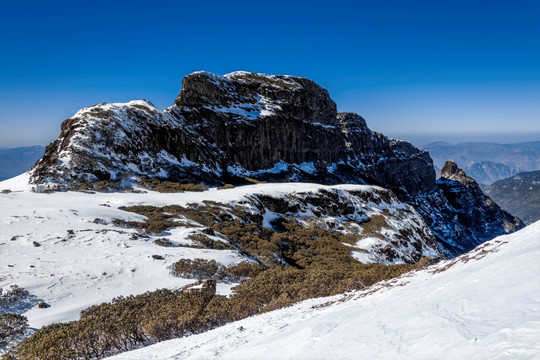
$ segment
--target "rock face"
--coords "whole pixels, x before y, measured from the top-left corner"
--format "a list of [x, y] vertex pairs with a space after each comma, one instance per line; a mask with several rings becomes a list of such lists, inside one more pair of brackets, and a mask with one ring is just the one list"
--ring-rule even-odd
[[[495, 237], [524, 227], [523, 222], [500, 208], [497, 204], [484, 194], [475, 180], [467, 175], [454, 161], [449, 160], [444, 165], [441, 172], [441, 177], [436, 183], [451, 207], [439, 213], [452, 217], [455, 221], [448, 220], [437, 222], [443, 224], [450, 224], [455, 223], [460, 224], [456, 231], [456, 227], [452, 228], [445, 226], [438, 228], [432, 224], [431, 228], [441, 240], [441, 246], [448, 255], [455, 255], [470, 250], [482, 243]], [[455, 241], [456, 237], [461, 241]]]
[[434, 171], [428, 153], [405, 142], [391, 139], [369, 130], [364, 119], [357, 115], [348, 113], [337, 114], [335, 104], [330, 98], [327, 91], [308, 79], [289, 76], [277, 76], [237, 72], [221, 76], [198, 71], [185, 77], [182, 89], [173, 106], [162, 112], [146, 101], [134, 101], [124, 104], [101, 104], [82, 109], [63, 123], [60, 138], [48, 146], [42, 159], [33, 169], [32, 182], [51, 180], [62, 182], [72, 182], [82, 178], [90, 180], [114, 180], [133, 175], [147, 175], [181, 181], [193, 181], [217, 184], [246, 176], [273, 181], [315, 181], [327, 183], [372, 183], [391, 188], [401, 196], [407, 197], [435, 188]]
[[[434, 167], [427, 151], [416, 148], [407, 142], [391, 139], [370, 130], [362, 117], [351, 113], [337, 113], [336, 106], [325, 89], [305, 78], [236, 72], [220, 76], [204, 72], [196, 72], [185, 77], [182, 83], [182, 90], [172, 106], [162, 112], [146, 101], [134, 101], [123, 104], [111, 104], [105, 103], [82, 109], [63, 123], [60, 137], [46, 148], [44, 157], [36, 163], [31, 174], [31, 182], [55, 181], [68, 184], [80, 181], [115, 180], [131, 179], [143, 175], [185, 182], [201, 182], [213, 185], [240, 181], [245, 177], [275, 182], [302, 181], [330, 184], [344, 183], [373, 184], [390, 189], [403, 201], [411, 202], [426, 219], [436, 235], [441, 236], [437, 229], [446, 227], [455, 229], [456, 243], [468, 241], [464, 237], [470, 234], [450, 204], [440, 184], [436, 183]], [[511, 231], [513, 227], [507, 226], [503, 231]]]

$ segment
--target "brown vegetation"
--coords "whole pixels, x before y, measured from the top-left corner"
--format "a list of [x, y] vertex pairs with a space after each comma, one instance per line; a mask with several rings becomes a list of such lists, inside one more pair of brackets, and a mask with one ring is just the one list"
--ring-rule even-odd
[[195, 184], [189, 183], [185, 184], [177, 182], [169, 181], [156, 178], [149, 178], [146, 176], [141, 176], [140, 181], [141, 185], [152, 190], [164, 193], [173, 193], [189, 191], [204, 191], [208, 189], [206, 185], [202, 184]]
[[[110, 303], [94, 306], [82, 312], [80, 320], [68, 323], [51, 325], [43, 328], [19, 344], [17, 351], [18, 360], [100, 358], [153, 342], [197, 333], [246, 317], [284, 307], [305, 299], [333, 295], [356, 289], [363, 289], [380, 281], [397, 277], [408, 271], [424, 267], [431, 262], [423, 260], [416, 264], [391, 265], [361, 264], [350, 255], [351, 248], [344, 244], [356, 244], [358, 237], [311, 226], [306, 228], [293, 218], [284, 216], [278, 219], [279, 231], [273, 231], [262, 226], [262, 217], [257, 214], [250, 214], [238, 206], [233, 207], [212, 202], [201, 204], [191, 204], [185, 207], [176, 205], [163, 207], [135, 206], [123, 209], [143, 215], [149, 219], [138, 225], [141, 230], [154, 231], [184, 224], [172, 219], [195, 222], [206, 227], [189, 237], [198, 245], [213, 249], [227, 243], [213, 240], [210, 236], [220, 236], [228, 240], [230, 245], [255, 261], [227, 267], [213, 260], [195, 259], [180, 259], [171, 266], [171, 274], [185, 278], [241, 281], [229, 299], [201, 292], [184, 293], [164, 289], [135, 296], [115, 299]], [[372, 216], [370, 220], [362, 224], [365, 233], [374, 234], [387, 225], [382, 216]]]
[[112, 302], [90, 307], [82, 312], [80, 320], [67, 323], [54, 324], [44, 327], [18, 345], [17, 356], [19, 360], [101, 358], [154, 342], [194, 334], [256, 314], [284, 307], [298, 301], [310, 298], [337, 294], [346, 290], [361, 289], [378, 281], [392, 278], [419, 267], [415, 265], [364, 265], [358, 263], [346, 265], [342, 264], [319, 266], [312, 266], [304, 270], [288, 266], [261, 271], [256, 275], [237, 286], [231, 299], [199, 292], [193, 293], [183, 293], [164, 289], [146, 293], [142, 295], [116, 298]]

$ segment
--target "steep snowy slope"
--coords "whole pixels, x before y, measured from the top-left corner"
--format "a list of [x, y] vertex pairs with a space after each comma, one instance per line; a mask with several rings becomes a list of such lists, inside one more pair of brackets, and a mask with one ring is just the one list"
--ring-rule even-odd
[[429, 268], [367, 290], [329, 298], [310, 300], [291, 307], [229, 324], [206, 333], [161, 343], [142, 349], [118, 355], [114, 359], [144, 360], [189, 359], [446, 359], [540, 359], [540, 282], [537, 275], [540, 271], [540, 221], [513, 234], [501, 236], [480, 246], [471, 252], [449, 261], [445, 261]]
[[[253, 260], [249, 255], [236, 250], [185, 247], [194, 244], [189, 236], [200, 232], [203, 226], [194, 222], [187, 226], [174, 227], [153, 235], [120, 225], [130, 221], [144, 221], [146, 217], [124, 210], [120, 207], [139, 205], [155, 206], [217, 203], [221, 206], [239, 206], [262, 221], [263, 226], [271, 227], [271, 221], [281, 216], [292, 216], [305, 225], [330, 228], [357, 236], [358, 244], [350, 244], [351, 255], [363, 262], [396, 263], [415, 262], [422, 256], [440, 257], [440, 253], [434, 238], [427, 226], [411, 206], [402, 203], [390, 192], [382, 188], [362, 185], [329, 186], [301, 183], [262, 184], [219, 190], [215, 188], [202, 192], [168, 193], [90, 193], [76, 192], [34, 193], [29, 190], [27, 174], [0, 183], [0, 190], [10, 189], [11, 193], [0, 193], [0, 289], [16, 284], [29, 290], [32, 296], [14, 309], [0, 309], [0, 313], [7, 311], [25, 313], [34, 328], [55, 322], [77, 319], [81, 310], [120, 295], [138, 294], [160, 288], [176, 289], [194, 281], [171, 276], [169, 266], [181, 258], [214, 260], [225, 266]], [[235, 282], [218, 281], [217, 294], [228, 295]], [[374, 217], [384, 225], [378, 229], [363, 230], [362, 225]], [[157, 239], [166, 239], [176, 246], [164, 247], [154, 244]], [[43, 310], [35, 306], [43, 300], [51, 306]], [[152, 255], [159, 255], [164, 259], [154, 259]], [[185, 223], [187, 219], [174, 219]]]

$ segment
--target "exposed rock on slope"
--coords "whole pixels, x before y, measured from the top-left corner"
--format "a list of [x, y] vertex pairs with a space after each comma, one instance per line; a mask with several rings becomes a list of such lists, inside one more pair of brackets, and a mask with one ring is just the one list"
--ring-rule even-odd
[[44, 157], [32, 170], [32, 183], [49, 179], [64, 182], [72, 182], [82, 178], [93, 180], [107, 180], [142, 174], [183, 181], [200, 181], [215, 183], [237, 177], [247, 176], [275, 181], [308, 180], [329, 183], [353, 182], [358, 183], [367, 182], [389, 187], [404, 197], [435, 188], [434, 172], [428, 153], [405, 142], [391, 139], [368, 129], [364, 120], [356, 114], [337, 114], [335, 104], [330, 98], [327, 91], [308, 79], [289, 76], [277, 76], [237, 72], [221, 76], [200, 72], [185, 76], [183, 87], [173, 106], [162, 112], [146, 101], [134, 101], [124, 104], [100, 104], [83, 109], [62, 124], [62, 132], [58, 140], [48, 146]]
[[[246, 176], [272, 182], [305, 181], [328, 184], [345, 183], [370, 183], [390, 189], [402, 200], [413, 203], [442, 241], [456, 243], [456, 250], [445, 250], [447, 255], [455, 255], [467, 247], [458, 244], [470, 241], [464, 237], [477, 232], [462, 222], [435, 178], [435, 171], [428, 153], [405, 142], [388, 138], [369, 129], [364, 119], [353, 113], [336, 113], [336, 106], [325, 89], [305, 78], [237, 72], [219, 76], [205, 72], [197, 72], [184, 77], [181, 91], [173, 106], [162, 112], [146, 101], [134, 101], [124, 104], [100, 104], [81, 110], [63, 123], [60, 138], [48, 146], [44, 156], [32, 169], [31, 182], [50, 181], [72, 183], [82, 180], [121, 180], [144, 175], [186, 182], [202, 182], [212, 184], [238, 181]], [[501, 228], [499, 223], [490, 218], [477, 218], [493, 226], [493, 236], [518, 227], [516, 222]], [[483, 231], [477, 238], [486, 238]]]
[[[357, 243], [344, 244], [350, 248], [353, 257], [363, 263], [395, 264], [400, 263], [414, 263], [426, 256], [436, 259], [443, 257], [436, 240], [421, 216], [409, 205], [401, 203], [391, 191], [375, 187], [360, 187], [355, 189], [337, 188], [320, 189], [315, 192], [297, 192], [281, 195], [252, 194], [231, 205], [240, 207], [240, 212], [245, 214], [242, 221], [266, 227], [275, 232], [281, 232], [284, 224], [297, 223], [306, 228], [320, 228], [352, 236]], [[295, 239], [291, 238], [285, 243], [279, 245], [282, 252], [291, 253], [302, 250], [302, 246], [295, 243]], [[254, 258], [258, 257], [254, 254], [250, 254]], [[284, 257], [278, 255], [278, 259]]]
[[530, 224], [536, 221], [540, 220], [540, 171], [524, 172], [504, 180], [500, 180], [489, 186], [485, 190], [486, 194], [492, 198], [504, 209], [522, 218], [525, 223]]
[[[470, 177], [452, 161], [448, 160], [441, 170], [441, 178], [436, 182], [451, 208], [442, 207], [444, 210], [438, 213], [454, 217], [457, 223], [461, 224], [460, 228], [449, 227], [452, 221], [439, 221], [431, 225], [432, 229], [442, 241], [441, 245], [446, 252], [453, 255], [471, 250], [478, 245], [499, 235], [514, 231], [525, 226], [519, 218], [511, 215], [502, 209], [486, 195], [482, 191], [474, 179]], [[439, 224], [444, 224], [441, 228]]]

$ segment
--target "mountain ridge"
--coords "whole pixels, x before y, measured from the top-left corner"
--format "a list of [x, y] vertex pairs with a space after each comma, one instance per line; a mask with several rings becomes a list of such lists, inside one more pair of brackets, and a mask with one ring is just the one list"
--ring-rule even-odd
[[[451, 206], [443, 189], [436, 181], [433, 163], [428, 153], [404, 141], [391, 139], [379, 133], [371, 131], [362, 117], [353, 113], [339, 113], [327, 90], [308, 79], [299, 77], [236, 72], [221, 76], [203, 72], [194, 72], [182, 80], [182, 89], [172, 106], [161, 112], [147, 101], [140, 100], [127, 103], [104, 103], [82, 109], [63, 123], [59, 138], [48, 146], [42, 159], [31, 170], [31, 182], [52, 181], [68, 184], [83, 181], [113, 180], [120, 181], [144, 175], [177, 181], [219, 185], [244, 181], [245, 177], [272, 182], [315, 182], [323, 184], [351, 183], [376, 185], [392, 190], [400, 200], [411, 203], [424, 218], [440, 241], [443, 252], [448, 256], [455, 256], [474, 244], [521, 227], [520, 219], [514, 219], [504, 226], [488, 211], [464, 225], [457, 215], [459, 211]], [[483, 197], [468, 200], [468, 206], [484, 208]], [[486, 234], [484, 224], [492, 224], [491, 234]]]

